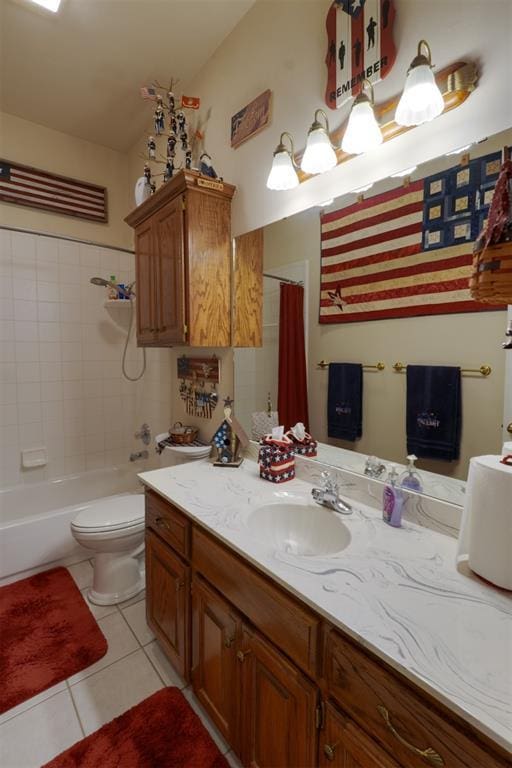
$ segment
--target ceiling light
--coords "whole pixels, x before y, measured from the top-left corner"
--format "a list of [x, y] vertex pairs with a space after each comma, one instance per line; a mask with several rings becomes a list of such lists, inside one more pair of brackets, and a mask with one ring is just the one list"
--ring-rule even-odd
[[[317, 109], [314, 116], [314, 120], [308, 132], [306, 147], [302, 159], [301, 168], [305, 173], [312, 174], [322, 173], [331, 169], [337, 165], [337, 158], [329, 137], [329, 129], [328, 118], [323, 110]], [[321, 115], [325, 121], [325, 125], [323, 125], [317, 120]]]
[[[412, 61], [408, 71], [404, 89], [395, 113], [395, 121], [398, 125], [407, 126], [415, 126], [430, 121], [442, 113], [444, 109], [444, 100], [435, 80], [432, 70], [431, 53], [428, 43], [421, 39], [418, 45], [417, 55]], [[421, 53], [422, 45], [426, 49], [427, 55]]]
[[410, 176], [417, 168], [417, 166], [413, 166], [393, 174], [391, 174], [391, 178], [401, 178], [406, 176]]
[[473, 146], [473, 143], [470, 143], [466, 145], [458, 148], [449, 152], [445, 153], [445, 156], [450, 156], [460, 154], [467, 151], [468, 150]]
[[[362, 82], [362, 91], [356, 98], [352, 106], [347, 126], [342, 140], [341, 149], [348, 154], [361, 154], [376, 147], [382, 143], [383, 139], [381, 131], [374, 114], [374, 101], [373, 88], [369, 80], [365, 79]], [[366, 86], [370, 92], [370, 98], [365, 94], [364, 89]]]
[[[280, 137], [280, 141], [274, 152], [272, 166], [266, 184], [267, 188], [274, 190], [287, 190], [295, 188], [300, 184], [296, 170], [296, 164], [293, 156], [294, 152], [293, 140], [291, 136], [288, 132], [283, 132]], [[291, 149], [287, 149], [283, 142], [284, 137], [289, 139]]]
[[369, 184], [352, 190], [351, 192], [354, 194], [359, 194], [369, 190], [373, 185], [373, 182]]
[[58, 11], [62, 0], [30, 0], [35, 4], [40, 6], [54, 13]]

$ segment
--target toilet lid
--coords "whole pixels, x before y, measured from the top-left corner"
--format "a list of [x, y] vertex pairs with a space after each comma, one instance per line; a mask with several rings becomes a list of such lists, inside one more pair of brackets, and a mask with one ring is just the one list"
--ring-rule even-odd
[[144, 494], [124, 494], [93, 501], [83, 507], [71, 525], [76, 529], [83, 531], [109, 531], [134, 527], [144, 522]]

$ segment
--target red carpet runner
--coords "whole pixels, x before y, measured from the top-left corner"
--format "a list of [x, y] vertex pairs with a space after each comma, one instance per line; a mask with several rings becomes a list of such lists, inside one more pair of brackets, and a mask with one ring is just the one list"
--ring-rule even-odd
[[176, 688], [165, 688], [154, 694], [56, 757], [43, 768], [228, 768], [228, 764], [181, 692]]
[[68, 571], [64, 568], [55, 568], [0, 588], [0, 713], [4, 712], [94, 663], [107, 652], [107, 643], [94, 618]]

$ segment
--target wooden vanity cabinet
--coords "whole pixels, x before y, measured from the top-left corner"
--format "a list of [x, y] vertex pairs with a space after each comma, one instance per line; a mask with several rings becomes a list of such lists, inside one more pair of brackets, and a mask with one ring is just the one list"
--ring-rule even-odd
[[139, 346], [163, 347], [177, 345], [188, 345], [194, 347], [228, 347], [231, 343], [231, 202], [236, 187], [219, 180], [208, 179], [193, 171], [181, 171], [124, 219], [135, 231], [137, 342]]
[[324, 712], [324, 724], [320, 736], [318, 765], [322, 768], [400, 768], [398, 764], [371, 739], [366, 733], [331, 704], [327, 703]]

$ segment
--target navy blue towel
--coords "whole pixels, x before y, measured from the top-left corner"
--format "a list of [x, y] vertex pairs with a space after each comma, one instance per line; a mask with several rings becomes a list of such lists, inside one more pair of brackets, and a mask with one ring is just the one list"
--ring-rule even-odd
[[461, 373], [459, 367], [407, 365], [407, 407], [406, 411], [407, 433], [407, 454], [415, 454], [421, 458], [431, 458], [451, 461], [459, 459], [462, 418], [461, 387]]
[[328, 393], [328, 437], [355, 441], [362, 437], [362, 404], [363, 382], [363, 370], [361, 364], [345, 363], [330, 363], [329, 368]]

